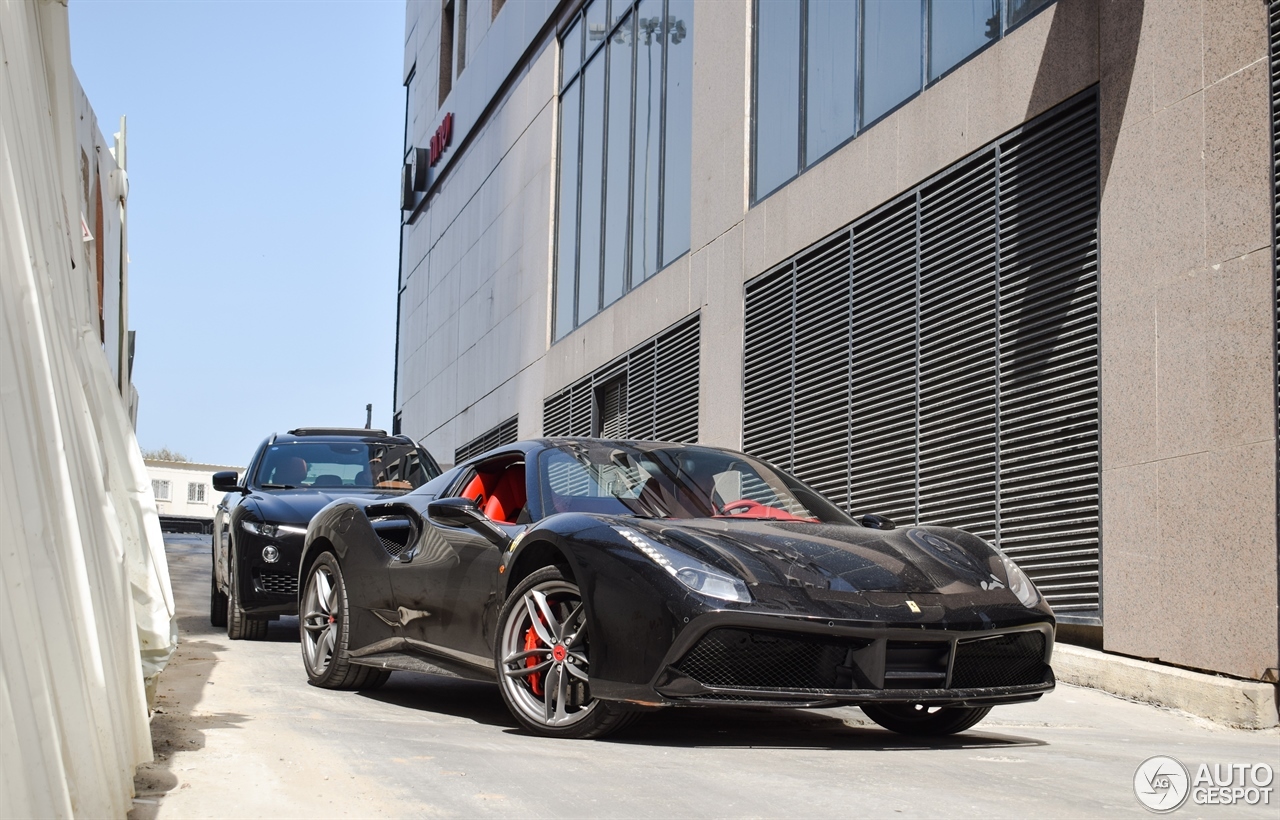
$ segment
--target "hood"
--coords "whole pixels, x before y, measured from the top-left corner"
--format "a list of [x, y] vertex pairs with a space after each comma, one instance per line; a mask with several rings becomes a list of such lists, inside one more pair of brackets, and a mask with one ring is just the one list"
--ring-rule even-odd
[[873, 601], [877, 594], [955, 594], [978, 595], [1005, 588], [1004, 570], [995, 551], [980, 539], [962, 531], [938, 527], [906, 527], [887, 531], [848, 525], [724, 519], [661, 520], [625, 518], [618, 523], [663, 540], [733, 573], [758, 589], [772, 587], [803, 588], [815, 597], [842, 597], [851, 593]]
[[348, 487], [336, 487], [329, 489], [306, 489], [259, 491], [252, 494], [262, 519], [271, 523], [306, 527], [317, 512], [335, 500], [347, 498], [366, 504], [384, 499], [403, 496], [405, 491], [394, 491], [390, 492]]

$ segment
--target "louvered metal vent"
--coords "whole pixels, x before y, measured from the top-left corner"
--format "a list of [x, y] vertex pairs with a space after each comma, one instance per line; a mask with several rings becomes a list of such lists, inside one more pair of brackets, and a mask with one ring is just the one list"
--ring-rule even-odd
[[[1271, 101], [1273, 151], [1273, 268], [1276, 302], [1276, 388], [1277, 430], [1280, 430], [1280, 253], [1277, 249], [1277, 239], [1280, 235], [1280, 0], [1271, 0], [1268, 5], [1270, 31]], [[1280, 466], [1280, 436], [1277, 440], [1277, 459]], [[1277, 473], [1280, 477], [1280, 468]]]
[[884, 513], [902, 524], [939, 523], [961, 527], [998, 543], [1029, 572], [1060, 614], [1095, 620], [1098, 606], [1099, 489], [1097, 184], [1098, 160], [1096, 89], [1091, 88], [747, 284], [745, 317], [744, 448], [790, 469], [851, 511]]
[[700, 316], [693, 314], [569, 386], [544, 400], [544, 436], [590, 436], [694, 442], [698, 435]]
[[473, 439], [455, 450], [455, 465], [499, 446], [512, 443], [517, 440], [518, 416], [513, 416], [479, 436]]

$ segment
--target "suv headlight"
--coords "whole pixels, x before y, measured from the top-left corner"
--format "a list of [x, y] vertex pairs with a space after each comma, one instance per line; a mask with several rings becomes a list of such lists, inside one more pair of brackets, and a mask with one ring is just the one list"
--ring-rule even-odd
[[730, 576], [698, 559], [639, 534], [634, 530], [622, 527], [614, 527], [615, 531], [640, 551], [688, 588], [703, 595], [722, 600], [748, 603], [752, 600], [745, 584], [742, 580]]
[[293, 535], [305, 535], [306, 528], [297, 526], [272, 524], [247, 520], [243, 520], [240, 525], [248, 532], [268, 538], [278, 538]]

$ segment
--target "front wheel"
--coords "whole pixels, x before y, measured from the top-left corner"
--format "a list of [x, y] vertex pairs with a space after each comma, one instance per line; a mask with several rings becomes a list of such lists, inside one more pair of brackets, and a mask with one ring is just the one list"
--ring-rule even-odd
[[889, 704], [879, 705], [865, 704], [860, 707], [866, 715], [877, 724], [894, 732], [913, 735], [947, 735], [964, 731], [979, 723], [989, 712], [992, 707], [931, 707], [921, 704]]
[[502, 698], [512, 714], [523, 727], [538, 735], [561, 738], [597, 738], [616, 731], [632, 721], [637, 714], [620, 705], [593, 699], [590, 690], [590, 653], [585, 606], [578, 587], [560, 567], [550, 566], [533, 573], [517, 587], [502, 607], [495, 649], [495, 666]]
[[238, 564], [236, 552], [233, 548], [229, 554], [228, 571], [229, 591], [226, 597], [225, 623], [228, 637], [233, 640], [262, 640], [266, 638], [268, 630], [268, 620], [250, 618], [242, 609], [239, 590], [240, 569]]
[[216, 565], [216, 557], [211, 572], [210, 609], [210, 620], [212, 625], [216, 627], [223, 627], [227, 626], [228, 605], [227, 596], [221, 592], [217, 584]]
[[341, 569], [335, 556], [326, 551], [319, 556], [308, 574], [301, 605], [299, 622], [303, 661], [310, 684], [324, 688], [368, 690], [381, 686], [391, 676], [389, 671], [351, 663], [349, 647], [349, 606]]

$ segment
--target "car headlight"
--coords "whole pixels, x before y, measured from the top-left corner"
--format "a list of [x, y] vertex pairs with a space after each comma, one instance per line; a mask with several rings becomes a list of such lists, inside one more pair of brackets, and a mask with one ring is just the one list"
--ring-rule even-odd
[[240, 523], [247, 532], [270, 538], [277, 538], [292, 535], [305, 535], [307, 528], [288, 525], [281, 525], [244, 520]]
[[745, 583], [741, 580], [730, 576], [693, 557], [648, 538], [628, 528], [614, 527], [617, 532], [642, 553], [691, 590], [712, 598], [749, 604], [751, 598]]
[[1016, 563], [1002, 552], [999, 552], [1000, 557], [1005, 569], [1010, 589], [1023, 605], [1030, 608], [1036, 605], [1040, 599], [1040, 594], [1031, 580]]

